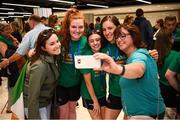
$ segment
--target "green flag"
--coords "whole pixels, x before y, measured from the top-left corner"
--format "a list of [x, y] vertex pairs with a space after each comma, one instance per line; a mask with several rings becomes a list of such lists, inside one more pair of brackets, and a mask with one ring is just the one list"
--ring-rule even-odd
[[27, 61], [24, 66], [21, 72], [15, 85], [12, 91], [10, 99], [11, 101], [11, 106], [12, 104], [11, 109], [11, 111], [15, 114], [18, 119], [24, 119], [24, 109], [23, 94], [24, 82], [26, 74], [26, 72], [29, 61]]

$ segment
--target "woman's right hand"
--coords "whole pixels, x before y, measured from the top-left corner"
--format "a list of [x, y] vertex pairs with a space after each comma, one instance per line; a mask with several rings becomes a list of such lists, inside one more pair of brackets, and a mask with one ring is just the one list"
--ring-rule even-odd
[[99, 116], [100, 114], [100, 110], [101, 112], [100, 107], [100, 106], [98, 102], [94, 102], [93, 107], [94, 107], [93, 110], [92, 114], [95, 116]]
[[102, 68], [94, 68], [94, 70], [102, 70], [108, 73], [110, 73], [117, 74], [117, 75], [121, 73], [122, 69], [118, 64], [115, 64], [117, 63], [113, 60], [114, 59], [106, 54], [102, 53], [95, 53], [93, 56], [97, 59], [99, 59], [103, 61], [103, 63], [101, 67]]

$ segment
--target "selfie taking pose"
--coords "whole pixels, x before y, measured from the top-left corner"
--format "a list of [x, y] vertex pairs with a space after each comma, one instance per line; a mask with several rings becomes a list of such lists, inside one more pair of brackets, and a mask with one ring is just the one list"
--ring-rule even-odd
[[52, 98], [56, 85], [59, 74], [57, 66], [57, 57], [60, 53], [60, 43], [57, 36], [52, 30], [53, 29], [49, 29], [41, 32], [38, 37], [35, 49], [36, 53], [34, 54], [32, 59], [29, 63], [27, 67], [23, 94], [24, 92], [24, 100], [25, 112], [26, 118], [31, 119], [50, 119], [50, 114]]
[[74, 60], [74, 56], [82, 54], [86, 48], [87, 44], [87, 40], [85, 36], [84, 37], [85, 29], [85, 22], [83, 14], [79, 11], [75, 9], [70, 9], [66, 14], [64, 18], [62, 24], [61, 33], [62, 41], [61, 39], [62, 47], [62, 52], [60, 56], [60, 68], [61, 68], [60, 72], [60, 76], [58, 80], [57, 92], [57, 101], [59, 105], [60, 120], [61, 119], [76, 119], [76, 105], [77, 101], [80, 97], [80, 88], [83, 77], [79, 70], [75, 69]]
[[[104, 118], [104, 114], [106, 103], [106, 80], [105, 72], [97, 71], [92, 70], [94, 69], [81, 69], [83, 70], [79, 70], [83, 73], [84, 79], [84, 81], [82, 81], [81, 90], [81, 94], [83, 102], [83, 107], [87, 108], [90, 115], [92, 119], [102, 119]], [[100, 34], [94, 30], [88, 35], [88, 39], [89, 49], [84, 53], [87, 55], [93, 55], [93, 54], [101, 51], [102, 43]]]
[[121, 97], [123, 109], [124, 112], [127, 117], [127, 119], [134, 120], [141, 118], [142, 119], [163, 119], [165, 109], [165, 105], [162, 97], [160, 93], [159, 83], [158, 79], [158, 75], [157, 66], [155, 60], [150, 56], [148, 52], [145, 48], [145, 44], [141, 41], [140, 33], [137, 27], [133, 25], [125, 26], [126, 25], [122, 25], [118, 27], [117, 27], [114, 33], [114, 34], [118, 48], [123, 51], [126, 55], [128, 57], [126, 61], [126, 65], [120, 65], [116, 64], [114, 60], [109, 56], [107, 54], [99, 53], [95, 53], [94, 58], [103, 60], [103, 64], [101, 68], [97, 70], [103, 70], [107, 72], [115, 74], [121, 76], [120, 80], [119, 78], [119, 83], [121, 87]]

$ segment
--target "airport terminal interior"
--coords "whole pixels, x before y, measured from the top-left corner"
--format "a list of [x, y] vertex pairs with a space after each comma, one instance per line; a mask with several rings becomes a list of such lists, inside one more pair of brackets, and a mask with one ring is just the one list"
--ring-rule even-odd
[[[0, 36], [1, 34], [1, 24], [7, 24], [11, 25], [12, 22], [15, 22], [19, 24], [20, 31], [21, 35], [21, 40], [22, 40], [26, 33], [24, 35], [25, 26], [29, 21], [28, 19], [33, 15], [40, 16], [38, 17], [47, 19], [51, 16], [57, 17], [57, 22], [55, 23], [61, 27], [54, 28], [60, 31], [63, 21], [64, 17], [68, 11], [69, 11], [73, 8], [77, 9], [83, 13], [87, 27], [92, 23], [94, 27], [98, 18], [102, 20], [106, 16], [116, 16], [121, 24], [124, 23], [125, 18], [131, 17], [133, 21], [136, 17], [136, 10], [139, 9], [143, 10], [144, 17], [149, 20], [153, 29], [153, 35], [155, 36], [158, 29], [160, 28], [156, 28], [158, 22], [156, 21], [160, 20], [164, 21], [167, 16], [174, 16], [176, 19], [177, 28], [179, 31], [179, 33], [176, 32], [176, 36], [178, 33], [178, 39], [180, 42], [180, 0], [0, 0]], [[12, 119], [12, 111], [8, 107], [8, 89], [9, 91], [8, 78], [0, 74], [1, 75], [0, 84], [0, 120]], [[83, 107], [82, 98], [81, 96], [75, 108], [76, 112], [76, 120], [91, 120], [92, 118], [86, 108]], [[124, 115], [127, 120], [129, 119], [125, 116], [122, 110], [116, 119], [120, 120], [124, 120]], [[106, 77], [106, 81], [107, 85], [106, 92], [108, 93], [109, 85], [109, 73]], [[3, 53], [0, 48], [0, 58], [3, 62], [2, 55]], [[178, 73], [177, 78], [179, 77], [179, 85], [180, 83], [180, 73]], [[68, 76], [69, 73], [62, 75]], [[22, 41], [16, 41], [20, 44]], [[169, 119], [168, 117], [163, 120]], [[0, 43], [0, 47], [3, 48]], [[0, 68], [0, 70], [4, 69], [4, 68]], [[127, 34], [125, 37], [129, 36]], [[179, 96], [179, 92], [180, 94], [179, 89], [178, 94]], [[67, 33], [68, 35], [71, 33]], [[176, 48], [179, 50], [180, 48]], [[107, 94], [106, 97], [109, 95]], [[171, 119], [174, 120], [175, 118]], [[95, 29], [95, 27], [92, 28]], [[180, 101], [177, 102], [180, 103]], [[180, 114], [179, 117], [180, 120]], [[0, 66], [1, 67], [1, 62]], [[8, 74], [8, 69], [7, 72]]]

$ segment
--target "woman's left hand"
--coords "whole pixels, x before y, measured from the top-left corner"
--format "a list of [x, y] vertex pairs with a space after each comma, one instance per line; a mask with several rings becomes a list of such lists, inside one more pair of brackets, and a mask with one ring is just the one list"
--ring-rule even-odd
[[158, 61], [159, 55], [157, 50], [155, 49], [151, 50], [149, 50], [149, 54], [157, 61]]

